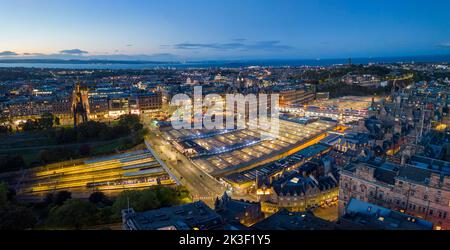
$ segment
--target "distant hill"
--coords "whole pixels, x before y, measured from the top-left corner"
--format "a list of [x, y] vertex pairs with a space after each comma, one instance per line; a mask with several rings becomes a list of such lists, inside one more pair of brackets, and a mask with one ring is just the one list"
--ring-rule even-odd
[[31, 63], [54, 64], [165, 64], [178, 63], [180, 62], [154, 61], [132, 60], [110, 60], [88, 59], [83, 60], [81, 59], [0, 59], [0, 63]]

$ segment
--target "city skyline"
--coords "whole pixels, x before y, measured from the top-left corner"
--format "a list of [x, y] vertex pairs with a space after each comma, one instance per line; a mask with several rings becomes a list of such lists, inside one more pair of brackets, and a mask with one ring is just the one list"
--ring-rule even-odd
[[0, 22], [10, 24], [1, 26], [0, 32], [7, 35], [0, 42], [0, 58], [118, 59], [123, 60], [159, 60], [163, 61], [184, 60], [255, 59], [294, 59], [391, 56], [444, 55], [450, 53], [450, 19], [445, 10], [450, 7], [450, 2], [436, 1], [432, 4], [422, 1], [379, 1], [369, 3], [356, 1], [250, 1], [167, 1], [163, 2], [149, 1], [95, 1], [25, 1], [5, 1], [0, 11]]
[[[450, 21], [448, 0], [171, 0], [0, 0], [0, 178], [0, 231], [27, 231], [27, 241], [61, 246], [74, 240], [61, 237], [43, 238], [41, 233], [32, 238], [35, 231], [82, 230], [155, 230], [144, 234], [146, 239], [81, 237], [76, 244], [92, 238], [104, 248], [105, 243], [124, 244], [124, 249], [135, 248], [130, 242], [143, 242], [147, 245], [216, 247], [274, 246], [285, 242], [289, 248], [307, 239], [320, 246], [332, 241], [334, 247], [348, 237], [347, 229], [360, 242], [386, 244], [385, 239], [402, 239], [373, 232], [450, 230]], [[430, 244], [433, 236], [444, 242], [447, 237], [427, 232], [423, 240]], [[420, 237], [401, 242], [415, 244]], [[316, 230], [318, 240], [308, 235]], [[63, 244], [54, 243], [53, 239], [65, 240]], [[302, 231], [291, 234], [277, 231]], [[172, 231], [159, 236], [161, 230]], [[324, 233], [333, 229], [332, 236]]]

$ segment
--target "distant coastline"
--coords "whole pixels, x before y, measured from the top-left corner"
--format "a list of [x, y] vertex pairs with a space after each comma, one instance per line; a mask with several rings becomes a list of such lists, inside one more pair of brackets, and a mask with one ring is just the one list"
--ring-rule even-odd
[[[276, 67], [289, 66], [295, 67], [302, 66], [327, 66], [345, 64], [349, 63], [349, 58], [323, 59], [262, 59], [240, 60], [215, 60], [193, 61], [179, 62], [181, 61], [155, 61], [133, 60], [111, 60], [89, 59], [45, 59], [9, 58], [7, 59], [0, 59], [0, 67], [13, 67], [36, 68], [56, 68], [79, 69], [148, 69], [165, 67], [169, 68], [215, 68], [220, 67], [229, 68], [255, 66], [272, 66]], [[364, 64], [375, 63], [379, 64], [386, 63], [404, 63], [408, 62], [423, 63], [450, 63], [450, 55], [425, 55], [423, 56], [409, 56], [387, 57], [355, 58], [351, 58], [352, 64]]]

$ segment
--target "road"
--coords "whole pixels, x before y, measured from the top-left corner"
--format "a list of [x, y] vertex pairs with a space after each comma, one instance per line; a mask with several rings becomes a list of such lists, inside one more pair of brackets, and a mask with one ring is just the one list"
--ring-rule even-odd
[[334, 204], [334, 205], [327, 207], [314, 209], [313, 212], [314, 215], [325, 220], [332, 221], [334, 221], [333, 222], [338, 220], [338, 208], [337, 204]]
[[179, 180], [182, 185], [186, 186], [191, 193], [194, 200], [202, 200], [207, 204], [211, 206], [213, 205], [216, 198], [222, 196], [226, 189], [226, 187], [214, 178], [208, 175], [198, 168], [185, 156], [176, 150], [168, 141], [164, 139], [158, 131], [151, 131], [146, 138], [146, 142], [151, 145], [162, 161], [164, 161], [171, 172]]

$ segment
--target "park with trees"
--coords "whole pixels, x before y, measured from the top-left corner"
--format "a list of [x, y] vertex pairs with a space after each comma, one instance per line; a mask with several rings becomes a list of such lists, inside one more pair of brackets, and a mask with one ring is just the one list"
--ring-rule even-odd
[[66, 127], [58, 126], [60, 119], [49, 113], [36, 120], [29, 120], [21, 125], [21, 131], [12, 132], [11, 128], [5, 127], [0, 130], [6, 132], [0, 134], [1, 138], [4, 143], [0, 147], [0, 172], [13, 171], [25, 168], [63, 161], [114, 153], [132, 148], [143, 143], [145, 135], [147, 131], [140, 121], [139, 116], [130, 114], [123, 115], [113, 122], [109, 124], [95, 121], [91, 121], [81, 124], [76, 127]]

